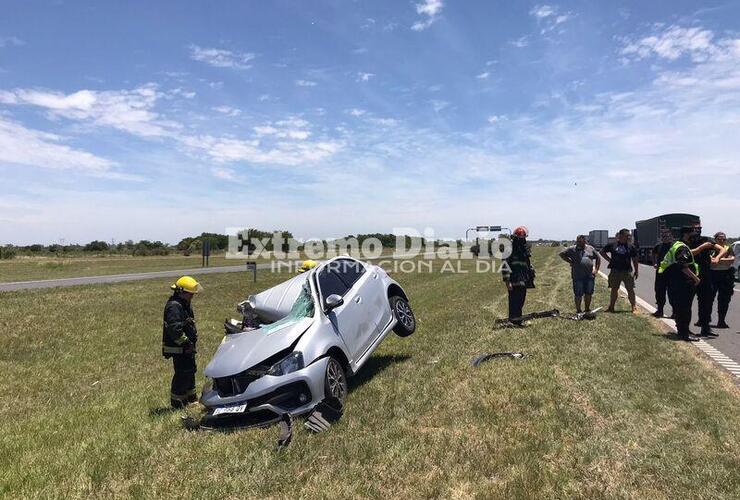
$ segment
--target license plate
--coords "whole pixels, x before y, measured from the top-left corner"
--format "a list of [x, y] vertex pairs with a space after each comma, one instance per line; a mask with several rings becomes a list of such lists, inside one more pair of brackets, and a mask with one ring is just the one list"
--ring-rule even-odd
[[241, 404], [241, 405], [222, 407], [214, 409], [213, 415], [215, 416], [223, 414], [227, 414], [242, 413], [246, 410], [248, 404]]

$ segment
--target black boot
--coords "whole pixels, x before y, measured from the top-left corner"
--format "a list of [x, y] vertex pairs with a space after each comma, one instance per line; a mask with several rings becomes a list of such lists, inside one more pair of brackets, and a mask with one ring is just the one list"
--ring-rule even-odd
[[690, 332], [686, 332], [684, 333], [679, 333], [677, 336], [679, 340], [687, 341], [692, 342], [696, 342], [700, 340], [701, 339]]
[[664, 316], [664, 312], [662, 307], [659, 307], [653, 314], [654, 317], [659, 318], [663, 317]]
[[704, 337], [715, 336], [717, 335], [714, 333], [709, 325], [703, 325], [701, 329], [700, 336]]

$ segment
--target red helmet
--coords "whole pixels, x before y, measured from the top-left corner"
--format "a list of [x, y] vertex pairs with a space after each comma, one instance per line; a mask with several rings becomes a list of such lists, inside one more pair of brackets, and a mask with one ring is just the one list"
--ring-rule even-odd
[[528, 236], [528, 229], [524, 226], [519, 226], [513, 231], [513, 235], [520, 238], [527, 238]]

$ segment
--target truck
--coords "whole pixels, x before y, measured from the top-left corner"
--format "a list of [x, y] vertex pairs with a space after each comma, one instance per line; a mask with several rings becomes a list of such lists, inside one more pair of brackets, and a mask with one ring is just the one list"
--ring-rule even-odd
[[608, 242], [608, 230], [591, 230], [588, 234], [588, 240], [590, 245], [597, 249], [603, 248]]
[[688, 226], [701, 225], [700, 217], [696, 215], [683, 213], [674, 213], [661, 215], [648, 219], [636, 221], [633, 233], [634, 243], [637, 249], [639, 261], [644, 264], [654, 265], [652, 251], [655, 246], [662, 241], [661, 235], [664, 230], [670, 230], [673, 235], [674, 240], [680, 239], [680, 231], [681, 227]]

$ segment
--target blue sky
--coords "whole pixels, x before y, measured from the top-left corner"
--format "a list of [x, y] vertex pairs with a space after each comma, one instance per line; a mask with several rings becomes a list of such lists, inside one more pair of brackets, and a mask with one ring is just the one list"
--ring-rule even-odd
[[740, 2], [533, 2], [424, 0], [410, 1], [37, 2], [4, 0], [0, 22], [0, 243], [16, 243], [149, 238], [175, 242], [185, 235], [240, 226], [290, 229], [299, 237], [323, 237], [365, 232], [389, 232], [395, 227], [433, 228], [438, 237], [461, 237], [468, 226], [480, 224], [527, 225], [533, 237], [567, 237], [596, 228], [632, 227], [635, 220], [667, 212], [700, 213], [706, 229], [740, 235], [740, 132]]

